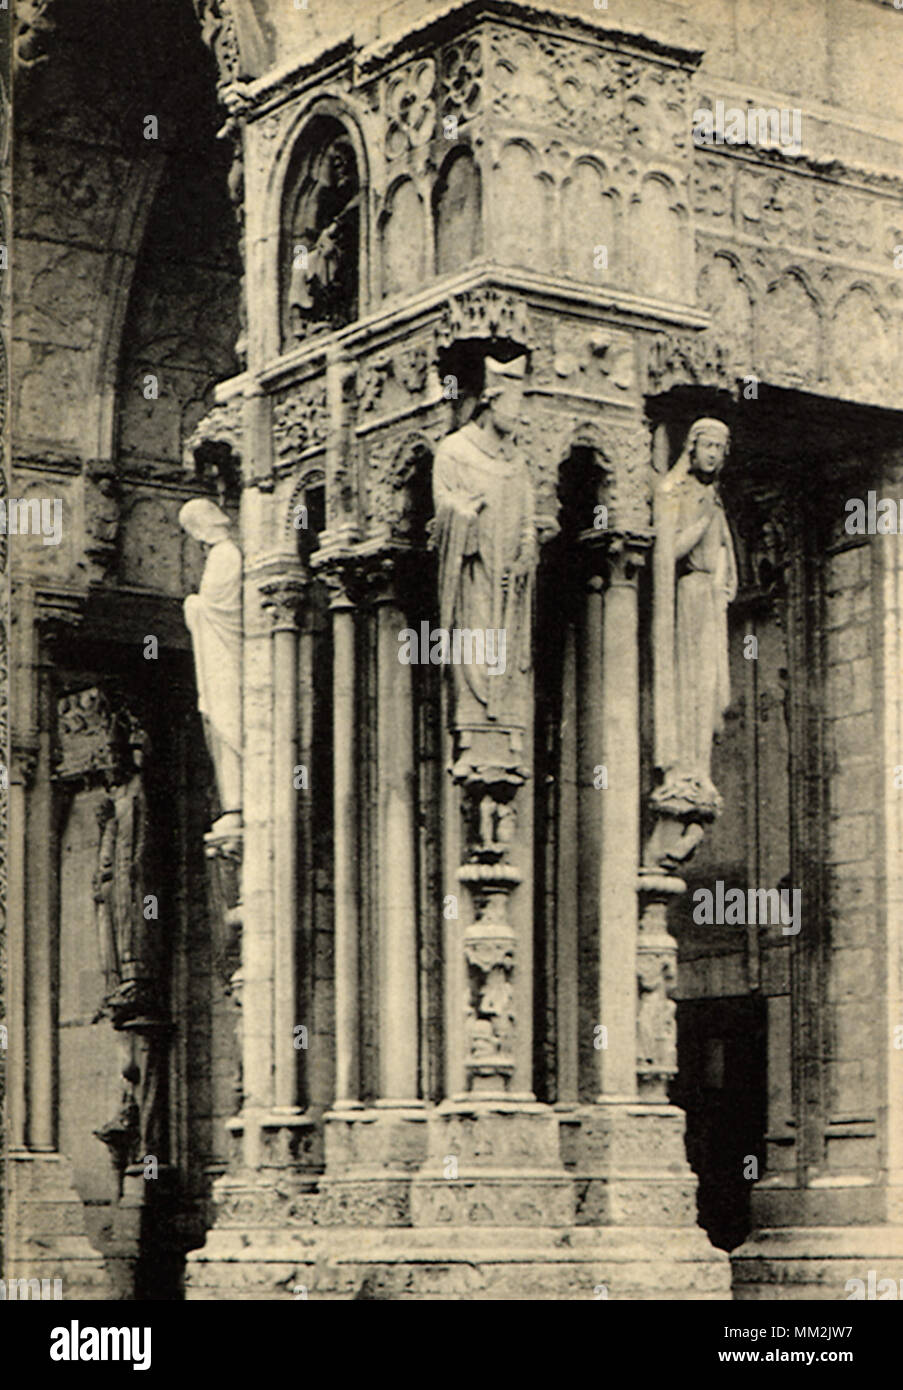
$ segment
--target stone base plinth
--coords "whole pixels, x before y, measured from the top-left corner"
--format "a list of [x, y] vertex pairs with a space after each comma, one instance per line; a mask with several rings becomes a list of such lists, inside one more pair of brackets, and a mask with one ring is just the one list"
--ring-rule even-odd
[[574, 1189], [561, 1161], [558, 1116], [546, 1106], [527, 1102], [465, 1100], [441, 1104], [429, 1115], [427, 1156], [411, 1187], [412, 1224], [422, 1227], [482, 1224], [498, 1226], [570, 1227], [574, 1222]]
[[8, 1192], [8, 1243], [5, 1252], [3, 1276], [7, 1279], [62, 1279], [62, 1300], [81, 1299], [104, 1301], [117, 1297], [105, 1259], [89, 1242], [83, 1203], [74, 1185], [70, 1161], [59, 1153], [12, 1152], [7, 1154]]
[[903, 1298], [903, 1225], [851, 1226], [826, 1227], [801, 1226], [757, 1230], [731, 1257], [734, 1299], [739, 1301], [800, 1300], [844, 1301]]
[[[683, 1115], [669, 1107], [587, 1107], [564, 1115], [538, 1103], [463, 1100], [421, 1110], [362, 1110], [330, 1114], [326, 1126], [327, 1171], [314, 1193], [302, 1176], [251, 1171], [223, 1176], [216, 1185], [217, 1218], [204, 1247], [188, 1256], [185, 1285], [187, 1299], [409, 1299], [414, 1300], [729, 1299], [730, 1263], [694, 1223], [693, 1186], [683, 1150]], [[648, 1219], [627, 1220], [629, 1210], [646, 1212]]]
[[427, 1110], [422, 1104], [395, 1107], [379, 1106], [328, 1112], [325, 1118], [325, 1146], [327, 1178], [361, 1175], [383, 1176], [392, 1171], [409, 1175], [419, 1168], [427, 1154]]
[[185, 1275], [187, 1300], [306, 1298], [324, 1300], [602, 1300], [717, 1300], [730, 1298], [728, 1257], [712, 1248], [701, 1230], [664, 1228], [553, 1229], [485, 1226], [395, 1230], [325, 1229], [261, 1231], [214, 1229], [203, 1250], [190, 1254]]
[[665, 1104], [604, 1101], [562, 1114], [562, 1149], [575, 1186], [576, 1222], [581, 1225], [668, 1226], [696, 1226], [696, 1179], [685, 1156], [685, 1112]]

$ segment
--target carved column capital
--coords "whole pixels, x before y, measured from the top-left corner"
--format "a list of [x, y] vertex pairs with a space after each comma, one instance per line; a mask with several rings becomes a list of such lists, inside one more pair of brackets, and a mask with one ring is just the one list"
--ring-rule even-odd
[[582, 552], [586, 575], [585, 586], [590, 592], [601, 592], [606, 588], [621, 585], [635, 586], [652, 545], [651, 533], [622, 530], [590, 530], [581, 533], [578, 539]]
[[35, 622], [41, 629], [41, 640], [46, 643], [55, 641], [68, 635], [82, 623], [88, 594], [79, 591], [39, 589], [34, 592]]
[[262, 597], [262, 606], [272, 619], [272, 632], [285, 631], [296, 631], [307, 594], [309, 582], [302, 573], [298, 571], [283, 574], [261, 582], [258, 587]]
[[330, 608], [335, 609], [343, 608], [348, 609], [357, 607], [365, 599], [368, 573], [372, 563], [372, 556], [365, 556], [357, 552], [337, 549], [324, 553], [323, 548], [312, 557], [312, 569], [323, 582], [330, 594]]
[[623, 586], [635, 587], [638, 581], [640, 571], [645, 565], [652, 543], [651, 535], [644, 533], [621, 531], [613, 531], [608, 533], [605, 555], [608, 587]]

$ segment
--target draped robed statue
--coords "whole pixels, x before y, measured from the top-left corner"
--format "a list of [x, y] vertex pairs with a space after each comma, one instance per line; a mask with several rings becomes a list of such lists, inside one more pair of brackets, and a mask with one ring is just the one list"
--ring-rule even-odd
[[523, 726], [528, 710], [527, 678], [531, 669], [531, 631], [536, 559], [536, 541], [533, 488], [528, 467], [517, 446], [515, 433], [520, 416], [526, 358], [504, 363], [485, 358], [486, 387], [470, 420], [440, 443], [433, 466], [434, 530], [439, 556], [439, 606], [441, 627], [448, 633], [464, 631], [483, 633], [487, 660], [481, 663], [452, 662], [450, 674], [452, 693], [451, 723], [464, 734], [458, 746], [467, 747], [467, 733], [481, 728]]
[[691, 426], [678, 461], [658, 485], [654, 494], [655, 547], [654, 554], [654, 660], [656, 764], [665, 776], [658, 797], [680, 797], [703, 808], [715, 809], [720, 798], [711, 780], [711, 747], [730, 699], [727, 607], [737, 594], [737, 568], [731, 534], [720, 496], [718, 481], [730, 440], [728, 427], [717, 419], [702, 418]]
[[184, 602], [185, 622], [191, 634], [198, 692], [198, 707], [202, 715], [217, 782], [221, 814], [213, 828], [218, 833], [228, 833], [240, 825], [242, 789], [241, 736], [242, 579], [243, 557], [231, 534], [231, 522], [224, 512], [210, 499], [194, 499], [182, 506], [178, 521], [186, 533], [203, 544], [208, 554], [198, 593], [189, 595]]

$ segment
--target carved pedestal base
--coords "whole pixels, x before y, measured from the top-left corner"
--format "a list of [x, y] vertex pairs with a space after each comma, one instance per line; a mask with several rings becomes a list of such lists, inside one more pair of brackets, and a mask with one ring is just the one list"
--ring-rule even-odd
[[637, 1227], [696, 1227], [696, 1179], [687, 1161], [684, 1141], [685, 1115], [675, 1107], [624, 1101], [601, 1103], [575, 1110], [562, 1124], [562, 1148], [575, 1185], [577, 1223], [581, 1225], [611, 1225]]
[[71, 1162], [61, 1154], [12, 1151], [6, 1157], [8, 1181], [7, 1199], [10, 1216], [4, 1260], [5, 1278], [63, 1279], [63, 1299], [111, 1300], [115, 1295], [104, 1257], [91, 1245], [87, 1231], [85, 1207], [74, 1185]]
[[216, 1183], [217, 1218], [204, 1247], [188, 1255], [185, 1293], [188, 1300], [297, 1298], [415, 1300], [723, 1299], [729, 1297], [729, 1263], [695, 1225], [694, 1184], [683, 1151], [683, 1114], [666, 1106], [593, 1106], [565, 1115], [540, 1105], [474, 1100], [393, 1111], [372, 1107], [332, 1114], [326, 1118], [327, 1170], [315, 1193], [296, 1175], [229, 1174]]
[[491, 1102], [476, 1098], [471, 1101], [441, 1104], [430, 1116], [428, 1154], [412, 1186], [412, 1218], [416, 1226], [469, 1225], [563, 1227], [574, 1223], [573, 1187], [561, 1163], [557, 1115], [541, 1104]]

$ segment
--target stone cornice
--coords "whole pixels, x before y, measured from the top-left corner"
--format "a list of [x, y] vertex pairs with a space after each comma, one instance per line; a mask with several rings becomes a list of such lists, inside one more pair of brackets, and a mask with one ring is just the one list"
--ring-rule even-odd
[[821, 157], [807, 154], [789, 155], [778, 148], [768, 149], [755, 146], [724, 144], [726, 145], [697, 146], [695, 152], [697, 158], [725, 157], [803, 177], [817, 178], [846, 187], [855, 187], [890, 198], [903, 199], [903, 174], [873, 166], [855, 164], [837, 157]]
[[542, 32], [635, 52], [687, 67], [696, 67], [705, 53], [696, 36], [685, 42], [663, 32], [652, 33], [648, 27], [610, 18], [606, 10], [594, 11], [592, 19], [515, 0], [471, 0], [462, 6], [447, 0], [442, 9], [424, 22], [401, 34], [376, 42], [363, 50], [358, 61], [358, 72], [365, 73], [380, 68], [397, 56], [406, 56], [422, 48], [431, 48], [482, 22], [498, 20], [529, 28], [532, 33]]
[[[673, 328], [701, 331], [710, 325], [710, 316], [692, 306], [655, 300], [610, 287], [596, 287], [559, 277], [485, 264], [431, 285], [426, 291], [395, 307], [383, 308], [340, 331], [316, 339], [265, 364], [256, 375], [261, 385], [271, 390], [310, 374], [310, 363], [325, 356], [334, 357], [359, 352], [362, 347], [375, 350], [418, 328], [428, 328], [436, 324], [449, 300], [479, 289], [496, 289], [502, 293], [521, 294], [529, 307], [574, 312], [595, 320], [605, 319], [621, 326], [656, 331]], [[220, 389], [226, 391], [230, 383], [221, 383]]]
[[617, 49], [688, 68], [697, 68], [705, 52], [697, 37], [686, 41], [645, 26], [610, 19], [605, 11], [593, 11], [593, 19], [509, 0], [472, 0], [462, 5], [447, 0], [440, 10], [404, 29], [370, 43], [350, 35], [326, 39], [318, 52], [295, 58], [255, 80], [234, 85], [224, 93], [236, 111], [252, 121], [272, 111], [276, 105], [314, 85], [320, 85], [351, 69], [355, 86], [363, 86], [384, 70], [444, 42], [449, 42], [482, 23], [496, 21], [551, 35]]

